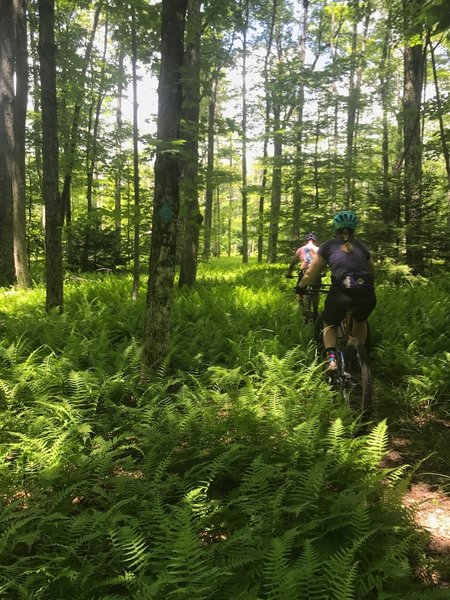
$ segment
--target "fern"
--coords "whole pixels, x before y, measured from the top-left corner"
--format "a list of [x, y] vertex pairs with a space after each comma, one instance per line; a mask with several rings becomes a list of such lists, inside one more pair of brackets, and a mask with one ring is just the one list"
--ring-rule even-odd
[[110, 535], [113, 545], [120, 553], [127, 568], [134, 571], [144, 569], [148, 561], [150, 556], [147, 543], [143, 534], [130, 526], [122, 526], [112, 530]]
[[305, 600], [328, 600], [330, 596], [328, 595], [327, 585], [324, 574], [325, 570], [324, 565], [320, 557], [319, 552], [315, 549], [311, 540], [306, 540], [304, 546], [302, 553], [295, 566], [294, 575], [295, 573], [295, 593], [292, 597], [301, 598]]
[[386, 453], [388, 448], [388, 434], [386, 420], [383, 420], [377, 424], [365, 438], [367, 455], [374, 464], [379, 463]]

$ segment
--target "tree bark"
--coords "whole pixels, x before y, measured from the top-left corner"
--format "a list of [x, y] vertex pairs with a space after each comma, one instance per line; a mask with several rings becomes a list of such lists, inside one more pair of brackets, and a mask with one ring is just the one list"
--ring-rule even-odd
[[[447, 181], [447, 220], [448, 230], [450, 230], [450, 152], [448, 144], [446, 132], [443, 115], [444, 115], [444, 110], [442, 104], [441, 94], [436, 66], [434, 48], [429, 34], [428, 36], [428, 45], [430, 49], [430, 53], [435, 91], [439, 124], [440, 138], [443, 156], [445, 165]], [[450, 257], [448, 253], [448, 240], [446, 240], [444, 250], [446, 253], [446, 263], [450, 262]]]
[[247, 173], [247, 78], [246, 68], [247, 60], [247, 36], [249, 20], [249, 5], [248, 0], [245, 0], [244, 9], [243, 43], [242, 52], [243, 57], [242, 64], [242, 255], [244, 264], [248, 263], [248, 206]]
[[281, 112], [279, 104], [274, 104], [274, 148], [273, 159], [271, 203], [269, 229], [268, 246], [268, 263], [274, 263], [277, 261], [278, 247], [278, 238], [281, 202], [282, 168], [281, 164], [282, 158], [282, 145], [281, 120]]
[[300, 41], [299, 55], [300, 65], [300, 79], [298, 87], [298, 101], [295, 136], [296, 137], [295, 168], [293, 195], [292, 232], [292, 237], [293, 241], [299, 242], [300, 238], [300, 228], [302, 201], [303, 199], [302, 184], [304, 168], [303, 149], [303, 129], [304, 127], [303, 118], [305, 99], [305, 69], [306, 47], [306, 39], [308, 32], [309, 4], [309, 0], [303, 0], [303, 10], [302, 31]]
[[46, 236], [45, 242], [46, 256], [46, 307], [48, 311], [55, 308], [63, 312], [63, 271], [61, 234], [63, 214], [61, 201], [58, 188], [58, 151], [57, 128], [56, 60], [56, 48], [54, 34], [55, 13], [54, 0], [39, 0], [38, 4], [39, 12], [39, 46], [43, 143], [43, 188], [45, 207], [45, 214]]
[[417, 41], [417, 36], [420, 35], [415, 26], [415, 16], [418, 10], [418, 4], [409, 0], [404, 0], [404, 13], [406, 30], [410, 37], [404, 48], [404, 89], [402, 101], [403, 114], [404, 152], [405, 215], [406, 233], [406, 261], [414, 273], [422, 273], [424, 269], [424, 253], [423, 249], [422, 220], [423, 205], [422, 196], [422, 143], [420, 121], [424, 70], [424, 60], [422, 43]]
[[76, 154], [78, 143], [78, 136], [81, 112], [84, 96], [84, 91], [87, 68], [89, 66], [96, 33], [103, 4], [103, 0], [99, 0], [94, 15], [93, 25], [90, 38], [86, 48], [79, 84], [80, 88], [75, 100], [73, 111], [69, 136], [64, 147], [64, 178], [62, 194], [62, 200], [63, 212], [68, 225], [71, 221], [71, 193], [72, 175], [75, 163]]
[[28, 60], [25, 0], [14, 0], [15, 26], [16, 41], [15, 48], [15, 59], [16, 89], [14, 107], [14, 127], [15, 141], [13, 187], [13, 218], [14, 252], [15, 271], [17, 283], [20, 287], [26, 288], [31, 284], [27, 260], [26, 230], [25, 157], [25, 141], [28, 92]]
[[265, 112], [264, 133], [262, 163], [262, 172], [258, 210], [258, 231], [257, 254], [257, 260], [260, 265], [263, 261], [264, 225], [265, 199], [267, 185], [268, 167], [268, 150], [270, 126], [270, 104], [269, 81], [269, 63], [272, 50], [273, 38], [277, 9], [277, 0], [273, 0], [270, 26], [268, 32], [268, 39], [264, 64], [263, 75], [265, 94]]
[[13, 5], [10, 0], [0, 0], [0, 7], [0, 286], [8, 286], [14, 284], [15, 278], [13, 234], [13, 183], [14, 163], [13, 158], [15, 153], [14, 126], [14, 21]]
[[140, 282], [140, 185], [139, 162], [139, 141], [138, 118], [137, 68], [137, 41], [135, 15], [133, 8], [132, 11], [131, 38], [132, 83], [133, 93], [133, 177], [134, 199], [134, 226], [133, 249], [133, 275], [132, 300], [137, 300]]
[[204, 235], [203, 256], [204, 260], [209, 260], [211, 252], [212, 218], [213, 198], [214, 184], [213, 180], [214, 172], [215, 129], [215, 118], [217, 102], [218, 74], [216, 70], [211, 77], [210, 86], [210, 93], [208, 107], [208, 122], [207, 145], [207, 157], [206, 178], [204, 224]]
[[114, 192], [115, 204], [115, 218], [114, 216], [115, 226], [114, 266], [120, 265], [122, 258], [121, 238], [122, 226], [121, 217], [122, 195], [122, 181], [123, 167], [122, 148], [123, 126], [122, 103], [123, 98], [124, 80], [122, 75], [124, 63], [124, 53], [122, 45], [119, 50], [118, 64], [119, 78], [117, 89], [116, 106], [116, 136], [115, 159], [115, 188]]
[[381, 205], [383, 220], [388, 238], [391, 238], [392, 224], [392, 212], [390, 188], [389, 175], [389, 124], [388, 120], [389, 104], [389, 89], [390, 37], [390, 23], [391, 19], [389, 13], [384, 33], [382, 52], [382, 58], [380, 66], [380, 82], [381, 94], [382, 116], [382, 162], [381, 166], [382, 172], [382, 184], [383, 196], [381, 201]]
[[184, 31], [187, 5], [187, 0], [162, 0], [161, 58], [158, 95], [157, 137], [159, 145], [156, 152], [154, 201], [153, 210], [151, 248], [143, 347], [143, 373], [144, 379], [168, 358], [170, 338], [170, 327], [176, 258], [177, 221], [179, 212], [179, 188], [180, 158], [172, 144], [179, 139], [180, 116], [182, 99], [180, 77], [183, 58]]
[[191, 286], [196, 283], [199, 235], [202, 218], [200, 213], [198, 196], [199, 192], [199, 155], [198, 157], [200, 106], [200, 66], [201, 44], [201, 25], [200, 0], [189, 0], [188, 4], [187, 39], [185, 57], [183, 83], [184, 95], [182, 111], [182, 136], [185, 142], [182, 160], [182, 178], [181, 183], [183, 219], [182, 226], [183, 230], [181, 252], [181, 262], [179, 284]]

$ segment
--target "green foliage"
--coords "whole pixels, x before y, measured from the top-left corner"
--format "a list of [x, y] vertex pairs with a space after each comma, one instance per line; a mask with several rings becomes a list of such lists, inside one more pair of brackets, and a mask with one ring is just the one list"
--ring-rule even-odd
[[[331, 393], [322, 376], [320, 359], [308, 341], [312, 330], [302, 324], [293, 295], [279, 267], [238, 267], [218, 261], [201, 269], [198, 287], [176, 292], [174, 318], [175, 344], [173, 354], [158, 376], [148, 384], [140, 381], [140, 336], [144, 301], [130, 302], [131, 278], [108, 275], [73, 278], [66, 283], [66, 313], [58, 318], [42, 312], [42, 290], [1, 295], [2, 339], [0, 346], [0, 473], [2, 500], [0, 512], [0, 598], [77, 598], [81, 600], [172, 599], [336, 600], [382, 598], [444, 598], [416, 580], [415, 572], [425, 564], [425, 539], [399, 501], [405, 485], [405, 469], [387, 469], [379, 466], [389, 446], [386, 421], [375, 422], [367, 435], [352, 437], [354, 416]], [[377, 312], [375, 321], [382, 341], [376, 351], [376, 367], [398, 377], [432, 380], [438, 402], [444, 384], [436, 371], [425, 371], [425, 353], [439, 352], [440, 341], [423, 337], [416, 347], [420, 363], [392, 364], [383, 353], [401, 330], [411, 343], [419, 328], [405, 332], [406, 306], [433, 293], [432, 317], [448, 319], [448, 279], [379, 290], [380, 304], [401, 304], [388, 323], [387, 310]]]

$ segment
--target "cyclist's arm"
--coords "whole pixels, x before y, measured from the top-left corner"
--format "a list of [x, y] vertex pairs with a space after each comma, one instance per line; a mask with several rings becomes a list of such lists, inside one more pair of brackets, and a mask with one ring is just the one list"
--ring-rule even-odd
[[295, 267], [297, 263], [298, 263], [300, 259], [297, 251], [294, 255], [289, 266], [287, 271], [287, 275], [291, 275], [291, 274]]
[[325, 267], [326, 266], [326, 262], [324, 258], [318, 254], [314, 258], [311, 264], [308, 269], [305, 273], [299, 285], [300, 288], [304, 288], [308, 285], [310, 285], [316, 281]]

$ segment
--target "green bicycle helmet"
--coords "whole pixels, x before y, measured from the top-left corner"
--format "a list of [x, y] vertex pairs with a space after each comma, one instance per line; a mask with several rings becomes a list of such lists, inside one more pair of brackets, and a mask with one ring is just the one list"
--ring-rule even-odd
[[358, 218], [354, 212], [350, 211], [341, 211], [336, 213], [333, 219], [333, 225], [337, 230], [342, 229], [346, 229], [355, 230], [358, 222]]

